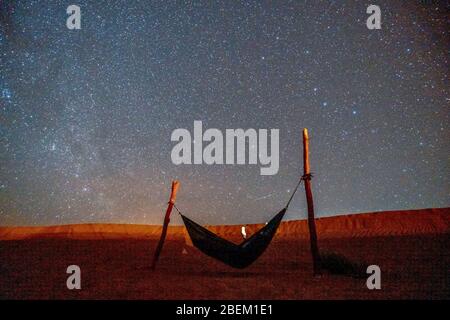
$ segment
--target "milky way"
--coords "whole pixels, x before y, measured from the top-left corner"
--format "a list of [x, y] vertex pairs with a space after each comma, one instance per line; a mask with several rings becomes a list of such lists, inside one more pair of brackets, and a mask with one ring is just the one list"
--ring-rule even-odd
[[[369, 30], [366, 25], [368, 3], [355, 1], [290, 1], [260, 2], [214, 1], [176, 3], [172, 1], [0, 1], [0, 225], [27, 225], [102, 222], [160, 224], [173, 178], [181, 181], [177, 207], [202, 224], [230, 224], [264, 222], [284, 206], [301, 174], [301, 129], [307, 126], [311, 136], [311, 162], [317, 216], [385, 210], [449, 206], [449, 89], [448, 74], [449, 40], [445, 1], [376, 1], [382, 12], [382, 30]], [[276, 176], [260, 176], [258, 165], [172, 165], [170, 154], [174, 143], [170, 141], [171, 132], [178, 128], [192, 129], [194, 120], [201, 120], [206, 128], [280, 128], [280, 169]], [[66, 7], [71, 4], [80, 5], [82, 18], [81, 30], [68, 30]], [[304, 193], [299, 191], [289, 210], [287, 219], [305, 218]], [[174, 217], [173, 223], [181, 223], [179, 217]]]

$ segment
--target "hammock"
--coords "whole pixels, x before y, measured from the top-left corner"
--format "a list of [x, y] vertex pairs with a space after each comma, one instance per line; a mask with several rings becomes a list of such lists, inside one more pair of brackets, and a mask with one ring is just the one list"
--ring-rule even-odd
[[181, 215], [190, 237], [195, 247], [207, 255], [221, 261], [230, 266], [236, 268], [244, 268], [248, 266], [252, 263], [263, 253], [270, 243], [286, 211], [285, 207], [265, 226], [239, 245], [233, 243], [220, 237], [186, 217]]
[[249, 238], [238, 245], [231, 242], [219, 236], [198, 224], [182, 214], [175, 205], [174, 207], [182, 218], [194, 246], [205, 254], [222, 262], [232, 267], [241, 269], [247, 267], [257, 259], [266, 250], [277, 230], [286, 212], [291, 201], [301, 182], [305, 179], [310, 178], [310, 174], [301, 178], [293, 192], [286, 206], [271, 219], [268, 223]]

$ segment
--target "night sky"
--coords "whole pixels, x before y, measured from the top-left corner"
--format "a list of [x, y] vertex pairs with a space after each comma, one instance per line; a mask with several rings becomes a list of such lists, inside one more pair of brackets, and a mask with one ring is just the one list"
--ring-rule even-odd
[[[203, 224], [232, 224], [265, 222], [284, 206], [302, 173], [301, 132], [305, 126], [310, 131], [311, 169], [315, 175], [312, 182], [317, 216], [399, 209], [450, 206], [449, 161], [450, 142], [449, 121], [449, 21], [444, 1], [212, 1], [176, 3], [172, 1], [1, 1], [0, 7], [0, 225], [40, 225], [97, 222], [161, 224], [173, 178], [181, 181], [177, 204], [184, 214]], [[202, 120], [204, 128], [280, 129], [280, 167], [277, 175], [261, 176], [259, 165], [173, 165], [170, 155], [175, 142], [170, 141], [171, 132], [179, 127], [193, 131], [194, 120]], [[366, 7], [373, 3], [382, 7], [382, 30], [368, 30]], [[301, 188], [288, 212], [287, 219], [306, 218], [304, 192]], [[81, 7], [81, 30], [68, 30], [66, 8], [73, 3]], [[175, 214], [172, 223], [179, 224], [182, 220]]]

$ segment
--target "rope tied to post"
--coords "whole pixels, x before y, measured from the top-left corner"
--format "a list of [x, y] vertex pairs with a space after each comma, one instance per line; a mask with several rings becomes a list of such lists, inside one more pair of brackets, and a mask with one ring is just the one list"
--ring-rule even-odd
[[175, 204], [173, 204], [174, 209], [175, 208], [179, 215], [183, 215], [182, 214], [181, 212]]
[[293, 199], [293, 198], [299, 187], [302, 182], [302, 181], [311, 180], [311, 179], [313, 176], [313, 174], [311, 173], [307, 174], [304, 174], [300, 179], [294, 190], [291, 195], [285, 207], [285, 209], [289, 209], [288, 208], [290, 204]]

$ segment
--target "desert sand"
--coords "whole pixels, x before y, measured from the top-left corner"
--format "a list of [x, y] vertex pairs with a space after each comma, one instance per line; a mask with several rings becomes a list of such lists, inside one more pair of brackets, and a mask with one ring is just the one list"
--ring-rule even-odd
[[[313, 277], [306, 220], [283, 222], [269, 248], [254, 264], [243, 270], [236, 270], [206, 256], [190, 245], [184, 226], [171, 226], [156, 271], [152, 272], [149, 268], [162, 226], [106, 224], [88, 224], [36, 227], [0, 227], [0, 298], [5, 299], [414, 299], [450, 299], [450, 208], [403, 211], [381, 212], [338, 216], [316, 219], [319, 247], [322, 254], [336, 254], [362, 266], [375, 264], [381, 267], [382, 290], [368, 290], [365, 279], [331, 273], [325, 270], [319, 277]], [[66, 286], [66, 268], [73, 264], [81, 267], [82, 290], [68, 290]], [[240, 226], [209, 226], [210, 230], [234, 242], [241, 242]], [[246, 232], [250, 235], [263, 225], [249, 225]]]

